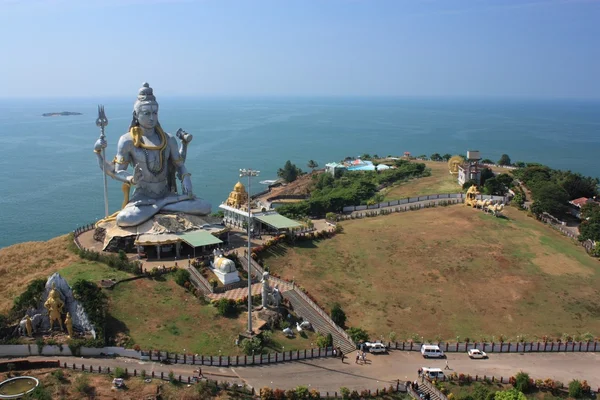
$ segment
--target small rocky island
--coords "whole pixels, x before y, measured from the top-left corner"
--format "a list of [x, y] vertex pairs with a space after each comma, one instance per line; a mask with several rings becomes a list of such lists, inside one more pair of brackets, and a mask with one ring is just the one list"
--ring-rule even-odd
[[82, 115], [82, 113], [76, 112], [62, 111], [64, 112], [60, 112], [46, 113], [42, 114], [43, 117], [65, 116], [78, 115]]

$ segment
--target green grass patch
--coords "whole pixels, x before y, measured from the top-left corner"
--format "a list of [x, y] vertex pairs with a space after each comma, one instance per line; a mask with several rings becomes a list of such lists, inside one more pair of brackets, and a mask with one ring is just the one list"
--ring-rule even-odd
[[90, 261], [81, 260], [83, 261], [76, 262], [58, 271], [61, 276], [65, 278], [70, 285], [76, 281], [82, 279], [97, 282], [103, 279], [114, 279], [118, 280], [135, 276], [127, 272], [122, 271], [109, 267], [106, 264]]

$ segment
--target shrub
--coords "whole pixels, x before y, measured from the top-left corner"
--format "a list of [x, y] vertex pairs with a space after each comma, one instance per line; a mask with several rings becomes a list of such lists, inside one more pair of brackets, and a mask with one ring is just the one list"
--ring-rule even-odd
[[331, 310], [331, 317], [334, 322], [338, 325], [342, 327], [344, 327], [345, 326], [346, 318], [345, 312], [344, 312], [339, 304], [340, 303], [334, 303]]
[[513, 389], [503, 391], [499, 391], [495, 393], [494, 398], [496, 400], [526, 400], [526, 396], [521, 392], [520, 392], [514, 388], [511, 388]]
[[272, 331], [267, 330], [263, 330], [261, 335], [262, 339], [262, 343], [265, 345], [270, 343], [272, 340]]
[[218, 314], [224, 316], [232, 316], [236, 314], [238, 309], [237, 308], [235, 300], [231, 299], [220, 298], [222, 299], [218, 300], [217, 305]]
[[186, 285], [184, 284], [190, 280], [190, 274], [187, 270], [183, 269], [178, 269], [175, 273], [174, 279], [177, 284], [183, 287]]
[[582, 385], [580, 381], [578, 380], [573, 380], [569, 383], [568, 387], [569, 391], [569, 397], [574, 398], [578, 398], [582, 397], [583, 393]]
[[523, 393], [528, 393], [531, 388], [531, 380], [528, 374], [524, 372], [520, 371], [515, 377], [515, 380], [514, 387], [519, 391]]
[[90, 386], [88, 377], [86, 374], [82, 374], [77, 376], [74, 383], [74, 387], [77, 392], [84, 394], [91, 394], [93, 388]]
[[310, 395], [309, 390], [306, 386], [297, 386], [295, 389], [295, 398], [299, 400], [308, 400], [310, 399]]
[[365, 342], [369, 340], [369, 338], [368, 334], [364, 329], [355, 327], [352, 327], [347, 330], [348, 335], [350, 336], [353, 341], [357, 343], [361, 341]]
[[113, 374], [115, 378], [120, 378], [122, 379], [127, 377], [127, 376], [124, 369], [119, 367], [116, 367]]
[[46, 400], [52, 400], [52, 396], [50, 392], [44, 387], [40, 385], [39, 385], [31, 392], [24, 397], [25, 399]]
[[57, 381], [62, 382], [65, 380], [64, 373], [62, 369], [58, 369], [51, 372], [51, 374]]
[[261, 400], [273, 400], [274, 398], [273, 391], [271, 388], [267, 387], [262, 387], [259, 392]]
[[342, 399], [346, 400], [350, 399], [350, 389], [349, 389], [346, 387], [340, 387], [340, 393], [342, 397]]
[[171, 370], [168, 375], [168, 379], [171, 384], [173, 384], [177, 383], [177, 380], [175, 379], [175, 375], [173, 371]]
[[255, 353], [260, 353], [262, 349], [262, 345], [261, 340], [257, 337], [255, 337], [251, 339], [243, 339], [241, 343], [241, 347], [243, 352], [247, 355], [251, 355]]
[[316, 342], [318, 347], [320, 348], [324, 348], [329, 347], [333, 345], [333, 339], [331, 333], [329, 333], [326, 335], [319, 334], [318, 333]]

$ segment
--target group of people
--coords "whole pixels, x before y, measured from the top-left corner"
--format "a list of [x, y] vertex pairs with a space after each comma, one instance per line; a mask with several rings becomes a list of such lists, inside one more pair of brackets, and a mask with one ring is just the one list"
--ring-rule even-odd
[[357, 350], [355, 363], [359, 364], [359, 361], [364, 364], [367, 362], [366, 355], [367, 354], [363, 351], [358, 351]]

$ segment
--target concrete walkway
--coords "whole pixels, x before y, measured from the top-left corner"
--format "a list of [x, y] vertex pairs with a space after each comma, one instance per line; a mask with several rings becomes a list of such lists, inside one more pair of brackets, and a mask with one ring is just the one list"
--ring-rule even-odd
[[[266, 386], [274, 388], [288, 389], [301, 385], [324, 392], [336, 392], [343, 386], [356, 390], [369, 389], [374, 390], [392, 384], [398, 379], [403, 381], [416, 379], [418, 367], [445, 367], [445, 360], [427, 360], [422, 358], [420, 353], [394, 350], [388, 354], [368, 355], [366, 364], [356, 364], [353, 358], [346, 359], [343, 364], [339, 358], [328, 358], [297, 361], [260, 366], [238, 367], [202, 367], [203, 374], [209, 379], [239, 383], [245, 383], [257, 389]], [[534, 379], [543, 379], [550, 378], [568, 384], [572, 379], [587, 380], [594, 391], [600, 386], [600, 353], [590, 353], [490, 354], [489, 360], [472, 360], [462, 353], [448, 353], [448, 362], [452, 372], [483, 376], [510, 377], [521, 371], [527, 372]], [[30, 357], [30, 359], [58, 359], [69, 364], [101, 366], [105, 366], [142, 370], [149, 374], [153, 371], [159, 376], [161, 371], [166, 375], [171, 371], [187, 380], [187, 376], [194, 376], [199, 366], [177, 364], [169, 365], [123, 358], [109, 359], [101, 358], [95, 359], [72, 357]]]

